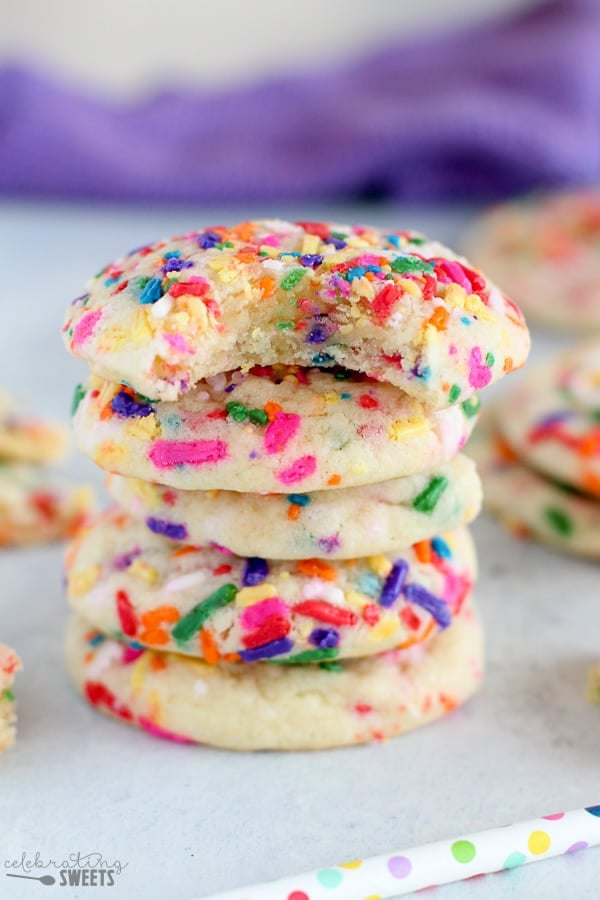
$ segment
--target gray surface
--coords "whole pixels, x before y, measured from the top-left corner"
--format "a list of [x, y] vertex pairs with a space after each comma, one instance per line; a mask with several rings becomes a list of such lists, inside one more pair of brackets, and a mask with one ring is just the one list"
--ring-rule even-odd
[[[600, 655], [597, 568], [515, 540], [483, 516], [474, 528], [481, 558], [481, 577], [477, 592], [488, 632], [489, 669], [483, 689], [471, 704], [441, 723], [385, 745], [319, 753], [240, 755], [161, 742], [93, 713], [71, 690], [62, 664], [62, 630], [66, 612], [61, 586], [60, 548], [0, 553], [0, 638], [18, 648], [26, 667], [18, 682], [20, 719], [18, 747], [0, 762], [0, 898], [49, 897], [38, 883], [4, 879], [4, 860], [36, 853], [50, 860], [81, 849], [129, 863], [112, 889], [69, 889], [67, 896], [186, 900], [205, 893], [561, 810], [599, 803], [598, 754], [600, 711], [587, 705], [582, 694], [588, 665]], [[58, 332], [65, 302], [80, 291], [83, 281], [113, 255], [146, 239], [197, 224], [237, 218], [235, 213], [80, 210], [0, 206], [1, 302], [4, 314], [0, 382], [47, 414], [64, 415], [81, 368], [62, 349]], [[435, 891], [438, 900], [528, 898], [598, 897], [600, 850], [591, 851]], [[437, 236], [453, 240], [467, 213], [387, 212], [384, 220], [426, 227]], [[338, 217], [383, 221], [382, 213], [353, 210]], [[96, 477], [90, 464], [78, 458], [71, 467], [76, 474]], [[547, 352], [551, 344], [540, 338], [537, 353]]]

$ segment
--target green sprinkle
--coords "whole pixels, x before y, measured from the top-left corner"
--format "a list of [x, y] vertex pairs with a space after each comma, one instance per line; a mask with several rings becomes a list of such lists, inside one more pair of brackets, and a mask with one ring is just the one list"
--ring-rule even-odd
[[6, 688], [2, 693], [2, 697], [7, 700], [13, 702], [14, 702], [15, 698], [13, 691], [9, 688]]
[[229, 241], [225, 241], [227, 242], [221, 242], [217, 243], [214, 245], [216, 249], [222, 250], [226, 248], [230, 248], [234, 246], [233, 242]]
[[280, 284], [281, 289], [285, 290], [289, 290], [296, 286], [304, 276], [307, 270], [304, 268], [297, 268], [291, 270], [282, 280]]
[[427, 272], [431, 272], [434, 268], [432, 264], [422, 260], [417, 257], [409, 256], [400, 256], [391, 262], [391, 267], [393, 271], [398, 273]]
[[76, 386], [71, 406], [71, 416], [75, 415], [81, 402], [86, 394], [86, 390], [82, 384], [75, 385]]
[[268, 423], [268, 417], [267, 413], [263, 410], [259, 409], [251, 409], [248, 413], [248, 417], [251, 423], [259, 425], [264, 426]]
[[276, 327], [280, 330], [284, 330], [293, 329], [294, 327], [294, 322], [290, 321], [285, 321], [277, 323]]
[[410, 243], [418, 246], [423, 245], [427, 242], [425, 238], [416, 236], [411, 236], [413, 237], [408, 238], [408, 242]]
[[248, 409], [243, 404], [233, 401], [226, 404], [226, 411], [236, 422], [243, 422], [249, 417]]
[[596, 422], [600, 422], [600, 409], [595, 409], [590, 412], [591, 418]]
[[176, 623], [172, 630], [172, 635], [178, 644], [184, 644], [196, 633], [201, 629], [206, 621], [219, 609], [233, 602], [238, 591], [234, 584], [225, 584], [203, 601], [195, 606], [189, 613]]
[[353, 374], [354, 373], [344, 370], [334, 372], [334, 379], [338, 381], [343, 381], [352, 378]]
[[494, 354], [490, 352], [488, 352], [486, 356], [486, 364], [488, 368], [492, 368], [494, 364], [495, 360]]
[[450, 390], [448, 395], [450, 403], [455, 403], [458, 399], [461, 393], [461, 388], [457, 385], [453, 385]]
[[562, 537], [570, 537], [573, 533], [575, 529], [575, 525], [572, 519], [564, 511], [554, 507], [547, 507], [544, 511], [544, 516], [548, 524]]
[[464, 401], [461, 405], [463, 412], [467, 418], [471, 418], [475, 416], [479, 411], [481, 405], [479, 399], [476, 395], [472, 395], [468, 400]]
[[413, 508], [419, 512], [424, 513], [430, 513], [434, 510], [442, 495], [448, 486], [449, 482], [447, 477], [443, 476], [437, 476], [432, 478], [428, 485], [414, 500], [412, 504]]
[[321, 662], [318, 667], [326, 671], [339, 673], [343, 671], [343, 667], [339, 662], [335, 661], [331, 661], [327, 662]]
[[290, 657], [279, 660], [275, 659], [269, 662], [289, 665], [293, 665], [327, 661], [335, 659], [339, 654], [339, 648], [335, 647], [320, 649], [308, 650]]

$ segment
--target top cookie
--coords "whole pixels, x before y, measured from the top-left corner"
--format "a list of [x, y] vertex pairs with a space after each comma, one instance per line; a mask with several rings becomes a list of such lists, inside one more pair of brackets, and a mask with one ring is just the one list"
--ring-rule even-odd
[[233, 369], [278, 363], [325, 366], [337, 364], [391, 383], [432, 408], [442, 408], [463, 400], [526, 361], [530, 339], [520, 311], [491, 282], [442, 245], [411, 232], [387, 232], [368, 227], [261, 220], [226, 228], [221, 225], [142, 247], [104, 268], [92, 281], [87, 292], [72, 302], [63, 329], [68, 349], [89, 362], [93, 371], [109, 380], [126, 383], [150, 399], [175, 400], [202, 379]]

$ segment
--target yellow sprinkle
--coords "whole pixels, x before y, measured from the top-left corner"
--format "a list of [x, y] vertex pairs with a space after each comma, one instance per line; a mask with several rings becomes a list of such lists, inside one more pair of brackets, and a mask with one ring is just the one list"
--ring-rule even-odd
[[356, 235], [350, 235], [344, 239], [349, 247], [362, 248], [370, 246], [372, 242], [368, 241], [364, 237], [360, 237]]
[[362, 860], [355, 860], [344, 863], [340, 863], [340, 867], [346, 869], [358, 869], [363, 864]]
[[125, 428], [125, 435], [130, 438], [142, 440], [158, 438], [160, 436], [161, 430], [155, 414], [137, 419], [130, 419]]
[[104, 381], [101, 385], [98, 395], [94, 402], [101, 408], [107, 407], [113, 398], [120, 390], [120, 386]]
[[357, 609], [361, 610], [370, 603], [373, 601], [364, 595], [356, 591], [347, 591], [345, 594], [345, 601], [351, 606]]
[[366, 471], [366, 467], [365, 464], [357, 464], [352, 466], [352, 473], [358, 475], [362, 474]]
[[100, 443], [96, 448], [93, 455], [94, 461], [102, 468], [111, 469], [117, 467], [118, 462], [122, 460], [127, 454], [124, 446], [115, 442], [108, 440]]
[[68, 597], [78, 597], [88, 592], [94, 585], [97, 581], [100, 573], [100, 565], [94, 564], [80, 570], [70, 573], [68, 577]]
[[136, 479], [131, 479], [130, 486], [136, 499], [141, 501], [145, 505], [151, 508], [155, 508], [160, 505], [161, 501], [160, 494], [161, 489], [155, 485]]
[[149, 692], [149, 714], [148, 718], [155, 724], [160, 725], [164, 720], [164, 712], [159, 693], [154, 689]]
[[150, 584], [155, 584], [159, 578], [157, 570], [155, 569], [146, 562], [138, 558], [134, 560], [132, 564], [128, 567], [128, 572], [139, 577], [140, 578]]
[[328, 403], [334, 403], [340, 400], [339, 394], [334, 391], [329, 391], [322, 395], [324, 400]]
[[380, 554], [381, 555], [368, 556], [367, 562], [372, 571], [381, 578], [386, 578], [392, 569], [392, 564], [388, 558]]
[[343, 262], [346, 260], [347, 254], [340, 252], [338, 252], [325, 256], [324, 260], [322, 264], [324, 267], [329, 268], [333, 266]]
[[137, 693], [142, 690], [148, 669], [150, 665], [153, 654], [149, 650], [141, 654], [135, 662], [131, 666], [130, 685], [133, 691]]
[[277, 590], [275, 586], [270, 584], [262, 584], [256, 586], [243, 588], [237, 593], [235, 602], [238, 606], [247, 607], [265, 599], [277, 596]]
[[238, 273], [236, 267], [232, 266], [228, 266], [227, 268], [222, 268], [219, 272], [219, 279], [222, 283], [229, 284], [233, 282], [238, 277]]
[[404, 278], [400, 278], [397, 283], [403, 288], [404, 292], [414, 296], [420, 297], [422, 292], [418, 284], [414, 281], [410, 279]]
[[97, 348], [99, 352], [110, 352], [123, 346], [128, 341], [129, 330], [115, 326], [99, 332], [97, 343]]
[[373, 299], [375, 295], [375, 289], [373, 283], [363, 276], [364, 277], [353, 279], [351, 283], [351, 289], [353, 293], [362, 298]]
[[301, 251], [302, 254], [313, 254], [317, 253], [321, 242], [320, 238], [316, 235], [306, 234], [303, 239]]
[[154, 329], [149, 326], [148, 307], [144, 306], [140, 306], [134, 319], [133, 325], [127, 336], [132, 344], [137, 347], [143, 346], [151, 340], [154, 334]]
[[390, 637], [398, 631], [399, 625], [397, 614], [392, 613], [387, 613], [382, 615], [378, 623], [373, 627], [369, 633], [370, 639], [375, 641]]
[[484, 321], [494, 321], [495, 317], [493, 313], [488, 309], [479, 296], [475, 294], [471, 294], [466, 298], [464, 306], [466, 310]]
[[391, 424], [388, 430], [388, 434], [391, 440], [398, 441], [405, 438], [427, 433], [431, 427], [429, 421], [423, 417], [403, 420], [397, 420]]
[[207, 263], [207, 267], [214, 271], [218, 272], [222, 269], [228, 265], [228, 259], [222, 256], [216, 256]]
[[460, 285], [451, 283], [445, 287], [444, 298], [450, 308], [464, 308], [467, 297], [466, 291]]

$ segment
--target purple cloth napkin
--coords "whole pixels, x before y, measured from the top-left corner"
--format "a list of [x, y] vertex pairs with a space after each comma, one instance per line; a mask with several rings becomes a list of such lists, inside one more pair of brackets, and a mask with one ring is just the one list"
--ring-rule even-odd
[[600, 4], [597, 0], [555, 0], [501, 21], [408, 42], [397, 41], [353, 63], [256, 85], [216, 92], [179, 89], [125, 106], [103, 101], [22, 68], [0, 68], [0, 192], [6, 195], [145, 201], [189, 201], [215, 203], [336, 200], [375, 197], [424, 201], [498, 196], [540, 186], [600, 181]]

